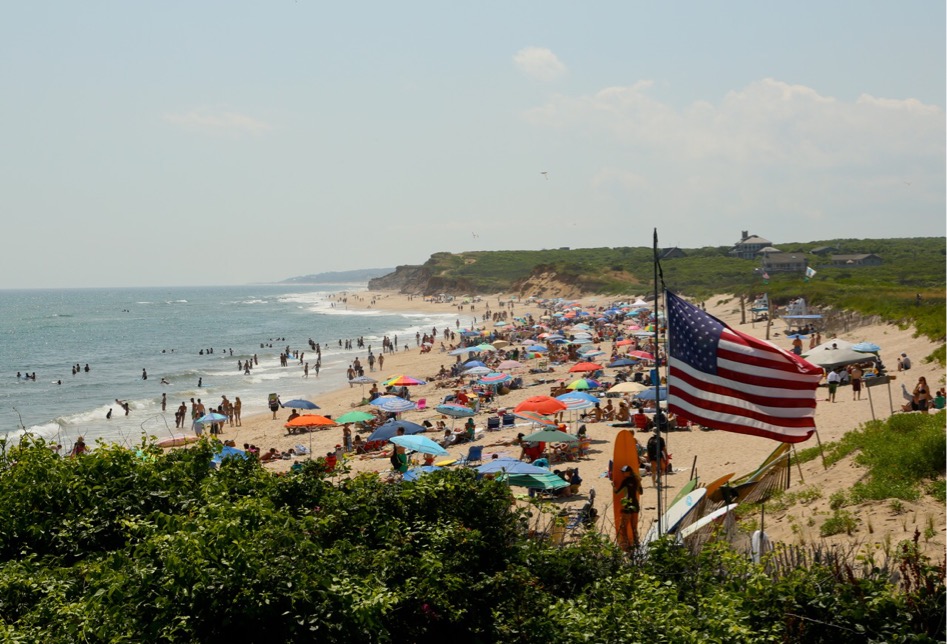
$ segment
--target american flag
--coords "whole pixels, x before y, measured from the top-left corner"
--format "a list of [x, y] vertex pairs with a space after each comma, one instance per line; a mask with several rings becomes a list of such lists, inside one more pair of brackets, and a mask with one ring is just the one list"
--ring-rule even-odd
[[671, 412], [705, 427], [765, 437], [783, 442], [794, 443], [807, 440], [815, 430], [816, 390], [823, 374], [822, 369], [787, 351], [734, 329], [666, 290], [669, 347], [668, 406]]

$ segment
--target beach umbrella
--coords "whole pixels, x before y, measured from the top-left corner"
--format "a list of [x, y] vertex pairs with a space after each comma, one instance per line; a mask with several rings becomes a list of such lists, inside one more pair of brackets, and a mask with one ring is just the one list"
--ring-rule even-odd
[[472, 352], [476, 350], [474, 347], [463, 347], [449, 351], [447, 355], [461, 355]]
[[337, 425], [335, 421], [324, 416], [312, 414], [302, 414], [284, 424], [284, 427], [289, 428], [304, 428], [322, 426], [332, 426]]
[[[651, 387], [637, 393], [636, 398], [640, 400], [655, 400], [656, 393], [654, 388]], [[661, 401], [666, 400], [667, 395], [667, 391], [666, 387], [659, 387], [657, 395]]]
[[304, 409], [308, 410], [319, 409], [321, 408], [317, 405], [307, 400], [301, 399], [295, 399], [288, 402], [282, 404], [283, 407], [297, 409]]
[[356, 411], [347, 412], [336, 419], [337, 424], [355, 423], [369, 421], [374, 419], [375, 415], [370, 413], [356, 410]]
[[375, 383], [378, 381], [367, 376], [361, 375], [363, 376], [358, 376], [349, 380], [350, 383], [355, 384], [370, 384]]
[[652, 354], [645, 351], [637, 350], [633, 350], [628, 353], [628, 356], [633, 357], [644, 360], [654, 360], [654, 356]]
[[487, 343], [482, 343], [474, 348], [478, 351], [489, 351], [491, 352], [496, 351], [496, 347], [491, 344]]
[[630, 366], [637, 364], [637, 361], [632, 359], [626, 358], [620, 358], [610, 362], [605, 366], [615, 368], [617, 367]]
[[399, 413], [417, 408], [415, 403], [393, 395], [385, 395], [373, 399], [369, 404], [388, 412]]
[[496, 340], [492, 343], [495, 348], [499, 349], [504, 348], [510, 345], [510, 342], [509, 342], [505, 340]]
[[579, 442], [578, 436], [570, 434], [554, 429], [545, 429], [526, 436], [522, 440], [526, 442], [568, 443]]
[[586, 390], [600, 387], [600, 383], [596, 380], [584, 378], [579, 379], [571, 382], [566, 386], [567, 389], [574, 390]]
[[517, 405], [514, 410], [515, 412], [530, 411], [536, 412], [540, 414], [550, 414], [562, 411], [566, 408], [565, 404], [549, 396], [541, 395], [531, 397], [524, 400]]
[[474, 416], [477, 413], [469, 407], [462, 405], [450, 403], [444, 403], [434, 407], [435, 411], [439, 413], [453, 418], [470, 417]]
[[614, 342], [613, 346], [618, 347], [625, 346], [629, 346], [636, 343], [634, 340], [626, 338], [618, 341]]
[[491, 369], [485, 366], [477, 366], [470, 368], [463, 371], [463, 375], [473, 375], [480, 376], [492, 373]]
[[596, 363], [590, 362], [584, 361], [586, 362], [580, 362], [570, 367], [569, 372], [574, 373], [589, 372], [593, 372], [602, 369], [602, 366]]
[[476, 367], [486, 367], [486, 364], [484, 362], [477, 360], [469, 360], [462, 364], [464, 369], [468, 369]]
[[605, 352], [597, 349], [593, 349], [591, 350], [587, 350], [579, 354], [582, 358], [589, 359], [595, 358], [605, 354]]
[[404, 473], [402, 477], [402, 481], [416, 481], [419, 477], [431, 472], [442, 469], [443, 468], [432, 465], [426, 465], [413, 468]]
[[508, 374], [497, 372], [492, 372], [481, 376], [478, 380], [479, 384], [490, 385], [498, 385], [512, 380], [512, 377]]
[[505, 360], [499, 363], [498, 368], [499, 369], [507, 370], [519, 368], [524, 366], [523, 364], [515, 360]]
[[536, 412], [526, 411], [522, 411], [518, 412], [514, 412], [514, 416], [543, 426], [552, 427], [557, 427], [557, 423], [553, 420]]
[[508, 474], [548, 474], [549, 470], [512, 458], [497, 458], [489, 461], [475, 468], [478, 473], [482, 474], [504, 472]]
[[496, 327], [503, 327], [508, 325], [508, 323], [502, 320], [495, 322], [494, 325]]
[[411, 377], [403, 374], [400, 374], [384, 382], [384, 386], [389, 387], [408, 386], [425, 385], [426, 381]]
[[556, 399], [564, 403], [570, 411], [575, 410], [587, 409], [592, 407], [600, 400], [596, 397], [581, 391], [571, 391], [571, 392], [557, 396]]
[[443, 456], [449, 454], [446, 450], [428, 437], [417, 435], [405, 435], [403, 436], [393, 436], [389, 441], [393, 443], [416, 452], [438, 456]]
[[408, 421], [398, 420], [390, 420], [385, 423], [374, 430], [366, 440], [370, 441], [383, 440], [388, 440], [396, 436], [399, 428], [404, 430], [404, 435], [413, 435], [425, 432], [425, 427]]
[[641, 383], [630, 381], [625, 382], [619, 383], [611, 387], [608, 391], [608, 393], [637, 393], [643, 391], [649, 387]]
[[549, 350], [544, 346], [536, 344], [527, 346], [527, 350], [531, 352], [538, 353], [544, 353]]
[[547, 471], [545, 474], [512, 474], [507, 477], [507, 481], [510, 486], [514, 486], [525, 487], [534, 489], [549, 490], [561, 489], [570, 485], [568, 481], [553, 473]]
[[200, 424], [215, 423], [219, 423], [223, 422], [227, 420], [227, 416], [222, 415], [214, 412], [210, 412], [199, 418], [195, 422]]
[[851, 348], [852, 350], [861, 353], [878, 353], [882, 347], [870, 342], [860, 342], [855, 344]]
[[809, 336], [805, 334], [800, 334], [796, 333], [798, 334], [789, 334], [785, 336], [786, 338], [793, 339], [807, 339]]
[[221, 450], [212, 457], [211, 462], [212, 466], [219, 468], [223, 461], [228, 458], [243, 459], [249, 458], [248, 457], [245, 451], [230, 446], [224, 445]]

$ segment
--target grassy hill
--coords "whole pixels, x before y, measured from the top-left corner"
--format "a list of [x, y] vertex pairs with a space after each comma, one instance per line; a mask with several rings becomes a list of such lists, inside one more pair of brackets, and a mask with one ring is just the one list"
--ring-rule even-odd
[[[683, 249], [687, 256], [661, 261], [666, 287], [697, 298], [723, 292], [748, 297], [767, 291], [775, 304], [783, 304], [794, 298], [804, 296], [811, 304], [853, 310], [868, 315], [878, 315], [892, 323], [914, 324], [919, 332], [937, 342], [945, 341], [945, 277], [947, 266], [945, 237], [870, 239], [842, 239], [777, 243], [781, 251], [805, 255], [817, 275], [806, 282], [802, 274], [774, 273], [765, 283], [757, 261], [728, 257], [728, 246]], [[396, 288], [409, 292], [432, 294], [441, 292], [460, 293], [518, 292], [533, 277], [544, 273], [585, 293], [624, 295], [651, 292], [653, 277], [652, 249], [646, 246], [528, 251], [491, 251], [458, 253], [437, 253], [421, 266], [401, 267], [393, 274], [371, 282], [371, 288]], [[837, 254], [874, 253], [884, 260], [881, 266], [832, 267], [830, 258], [811, 253], [815, 248], [834, 247]]]

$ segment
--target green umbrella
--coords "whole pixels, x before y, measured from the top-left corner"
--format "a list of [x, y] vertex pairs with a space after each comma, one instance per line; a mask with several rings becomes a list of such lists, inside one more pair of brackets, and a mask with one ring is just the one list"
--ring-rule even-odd
[[342, 424], [363, 422], [371, 420], [375, 418], [373, 414], [361, 411], [351, 411], [335, 419], [336, 423]]
[[571, 485], [559, 476], [553, 473], [546, 474], [514, 474], [507, 477], [509, 485], [525, 487], [534, 489], [549, 490], [559, 489]]
[[578, 442], [580, 440], [577, 436], [556, 430], [547, 429], [529, 435], [524, 437], [522, 441], [533, 442], [564, 443]]

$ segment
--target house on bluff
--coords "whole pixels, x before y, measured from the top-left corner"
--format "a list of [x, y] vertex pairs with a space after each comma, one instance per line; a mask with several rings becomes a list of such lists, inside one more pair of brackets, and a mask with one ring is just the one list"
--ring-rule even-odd
[[730, 256], [753, 260], [757, 258], [759, 251], [772, 245], [771, 241], [755, 235], [749, 235], [747, 231], [742, 231], [742, 237], [728, 253]]
[[868, 254], [845, 254], [831, 255], [830, 258], [833, 266], [840, 267], [880, 266], [884, 261], [880, 256], [870, 253]]

